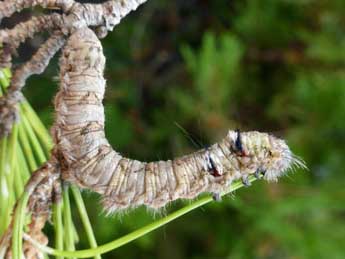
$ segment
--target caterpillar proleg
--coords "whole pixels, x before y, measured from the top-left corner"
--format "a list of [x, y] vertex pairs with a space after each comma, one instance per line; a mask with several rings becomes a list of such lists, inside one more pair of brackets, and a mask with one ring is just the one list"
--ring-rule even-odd
[[60, 89], [55, 99], [56, 119], [52, 132], [57, 147], [63, 158], [63, 178], [83, 188], [90, 189], [102, 195], [104, 208], [110, 213], [122, 209], [144, 205], [154, 208], [162, 207], [169, 202], [180, 198], [193, 199], [202, 192], [206, 192], [217, 194], [225, 190], [234, 180], [242, 180], [245, 184], [250, 174], [259, 177], [260, 172], [264, 173], [263, 178], [269, 181], [274, 181], [293, 166], [304, 167], [304, 163], [294, 155], [284, 141], [266, 133], [230, 131], [224, 139], [208, 148], [172, 160], [152, 162], [143, 162], [123, 157], [111, 147], [105, 136], [104, 129], [104, 110], [102, 102], [104, 95], [106, 82], [103, 76], [105, 61], [101, 44], [93, 31], [87, 28], [81, 28], [71, 35], [64, 49], [60, 63]]

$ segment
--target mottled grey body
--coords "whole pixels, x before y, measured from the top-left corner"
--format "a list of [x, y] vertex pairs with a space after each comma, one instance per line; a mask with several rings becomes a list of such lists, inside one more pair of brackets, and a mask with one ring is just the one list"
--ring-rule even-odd
[[[102, 194], [104, 207], [110, 212], [125, 208], [143, 205], [154, 208], [162, 207], [170, 201], [181, 198], [192, 199], [202, 192], [219, 193], [223, 191], [235, 180], [241, 179], [245, 182], [249, 175], [257, 175], [258, 170], [265, 171], [264, 179], [275, 180], [281, 175], [294, 163], [298, 163], [283, 140], [278, 139], [266, 133], [253, 132], [241, 133], [239, 142], [239, 134], [231, 130], [224, 139], [208, 148], [173, 160], [147, 163], [123, 157], [112, 149], [104, 134], [104, 109], [102, 104], [106, 83], [103, 74], [105, 59], [100, 42], [92, 30], [86, 28], [77, 31], [69, 38], [61, 59], [60, 88], [55, 100], [56, 122], [52, 131], [58, 150], [62, 154], [65, 165], [63, 172], [63, 179], [76, 183], [81, 187], [89, 189]], [[237, 150], [240, 144], [242, 150]]]

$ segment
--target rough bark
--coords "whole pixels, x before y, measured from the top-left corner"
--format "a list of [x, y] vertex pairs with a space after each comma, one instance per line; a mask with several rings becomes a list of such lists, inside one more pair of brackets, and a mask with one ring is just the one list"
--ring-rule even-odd
[[[40, 33], [43, 31], [48, 31], [53, 30], [60, 29], [62, 25], [62, 16], [58, 14], [52, 14], [48, 15], [37, 16], [33, 17], [27, 21], [19, 23], [14, 27], [10, 29], [4, 29], [0, 31], [0, 42], [10, 47], [11, 50], [14, 51], [18, 48], [21, 43], [25, 42], [28, 38], [32, 38], [36, 33]], [[1, 68], [5, 67], [0, 64]]]
[[148, 0], [110, 0], [101, 4], [84, 4], [76, 2], [73, 0], [8, 0], [0, 3], [0, 21], [5, 17], [11, 16], [14, 12], [18, 12], [25, 8], [40, 6], [44, 8], [58, 8], [62, 10], [66, 16], [66, 26], [73, 27], [76, 29], [85, 26], [105, 26], [108, 30], [112, 30], [120, 21], [124, 17], [129, 13]]
[[29, 61], [17, 69], [15, 71], [12, 78], [11, 83], [11, 87], [8, 88], [7, 94], [0, 99], [0, 136], [7, 135], [11, 130], [13, 123], [18, 120], [17, 104], [22, 98], [21, 90], [24, 86], [27, 79], [32, 75], [37, 74], [41, 74], [45, 69], [48, 65], [50, 60], [63, 45], [65, 42], [65, 38], [63, 34], [59, 31], [57, 31], [47, 40], [33, 56], [30, 61]]
[[4, 17], [8, 17], [10, 16], [16, 12], [19, 12], [26, 8], [32, 8], [30, 7], [40, 6], [44, 8], [58, 8], [64, 10], [62, 11], [67, 11], [72, 7], [75, 2], [74, 0], [5, 0], [2, 2], [0, 2], [0, 22]]
[[11, 86], [8, 90], [9, 95], [14, 92], [19, 91], [23, 88], [25, 84], [27, 79], [32, 75], [37, 74], [41, 74], [45, 69], [48, 65], [51, 59], [64, 44], [65, 42], [65, 36], [59, 31], [55, 31], [52, 35], [38, 50], [28, 62], [18, 68], [14, 73], [11, 82]]

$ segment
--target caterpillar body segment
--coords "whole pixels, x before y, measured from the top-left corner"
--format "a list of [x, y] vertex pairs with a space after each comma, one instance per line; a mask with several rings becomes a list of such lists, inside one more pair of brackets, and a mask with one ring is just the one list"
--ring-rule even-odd
[[144, 205], [154, 208], [159, 208], [174, 200], [181, 198], [192, 199], [202, 192], [206, 192], [218, 194], [227, 189], [234, 180], [245, 180], [251, 175], [258, 175], [258, 171], [265, 171], [264, 179], [271, 181], [275, 180], [286, 172], [292, 165], [303, 166], [303, 163], [294, 156], [284, 141], [266, 133], [229, 131], [226, 137], [218, 143], [194, 153], [180, 157], [170, 161], [143, 162], [123, 157], [110, 146], [104, 134], [104, 108], [102, 102], [104, 95], [106, 84], [103, 74], [105, 59], [100, 42], [92, 30], [84, 27], [71, 35], [63, 52], [61, 60], [60, 89], [55, 99], [56, 121], [52, 131], [57, 147], [63, 158], [64, 163], [63, 178], [80, 186], [98, 192], [103, 198], [104, 207], [109, 213], [122, 209]]

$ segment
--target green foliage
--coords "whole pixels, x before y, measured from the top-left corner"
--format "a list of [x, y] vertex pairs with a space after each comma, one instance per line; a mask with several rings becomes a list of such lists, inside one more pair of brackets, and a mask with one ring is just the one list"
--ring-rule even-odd
[[214, 34], [206, 32], [203, 38], [201, 49], [195, 53], [190, 47], [185, 46], [181, 49], [186, 65], [187, 71], [189, 72], [194, 83], [192, 91], [187, 94], [181, 89], [176, 91], [172, 88], [171, 92], [172, 100], [176, 102], [176, 106], [178, 107], [180, 112], [191, 118], [195, 118], [195, 114], [200, 114], [200, 119], [202, 123], [210, 126], [218, 131], [222, 125], [216, 122], [226, 121], [228, 116], [227, 107], [234, 102], [236, 85], [236, 81], [241, 59], [243, 55], [243, 47], [237, 38], [233, 35], [225, 33], [221, 37], [217, 38]]

